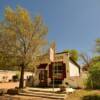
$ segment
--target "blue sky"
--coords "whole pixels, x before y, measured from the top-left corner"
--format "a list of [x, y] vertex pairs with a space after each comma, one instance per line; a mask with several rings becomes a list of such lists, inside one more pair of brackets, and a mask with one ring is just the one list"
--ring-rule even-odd
[[19, 5], [25, 8], [30, 12], [33, 17], [37, 15], [41, 15], [42, 16], [45, 23], [48, 27], [49, 30], [48, 35], [48, 40], [50, 41], [54, 40], [56, 43], [57, 52], [58, 51], [62, 51], [65, 49], [76, 49], [80, 51], [80, 52], [84, 52], [91, 53], [93, 50], [95, 42], [95, 39], [99, 37], [100, 39], [100, 0], [0, 0], [0, 19], [2, 19], [3, 15], [4, 9], [6, 6], [10, 6], [14, 8], [18, 5]]

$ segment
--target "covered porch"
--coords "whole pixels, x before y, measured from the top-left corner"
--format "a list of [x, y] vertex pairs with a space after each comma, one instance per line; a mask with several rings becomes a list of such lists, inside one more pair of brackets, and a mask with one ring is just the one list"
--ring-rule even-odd
[[63, 83], [64, 78], [66, 78], [66, 64], [63, 62], [52, 62], [54, 63], [46, 64], [48, 63], [42, 64], [41, 63], [38, 67], [39, 77], [39, 86], [52, 86], [54, 82], [55, 86], [59, 86], [58, 85]]

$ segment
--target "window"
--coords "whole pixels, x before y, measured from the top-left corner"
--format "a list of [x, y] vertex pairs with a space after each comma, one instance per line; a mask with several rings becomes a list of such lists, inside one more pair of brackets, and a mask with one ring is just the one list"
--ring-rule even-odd
[[61, 67], [63, 67], [62, 63], [56, 62], [58, 63], [54, 63], [53, 66], [53, 74], [54, 78], [59, 78], [57, 79], [62, 78], [63, 72], [63, 68]]

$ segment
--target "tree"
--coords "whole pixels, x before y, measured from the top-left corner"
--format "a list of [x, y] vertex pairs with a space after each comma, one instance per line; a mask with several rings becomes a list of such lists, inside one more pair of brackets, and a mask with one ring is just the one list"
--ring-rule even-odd
[[[0, 32], [2, 36], [3, 34], [2, 42], [0, 44], [2, 43], [1, 49], [0, 51], [5, 53], [4, 54], [8, 53], [7, 54], [7, 55], [10, 60], [14, 58], [14, 63], [16, 66], [20, 66], [21, 72], [19, 88], [23, 88], [24, 74], [24, 72], [25, 68], [31, 64], [41, 51], [42, 47], [47, 43], [46, 38], [47, 32], [47, 28], [44, 24], [42, 19], [41, 16], [36, 16], [34, 19], [34, 20], [31, 18], [27, 10], [23, 8], [19, 7], [17, 7], [14, 11], [12, 8], [8, 7], [5, 10], [5, 16], [4, 21], [0, 22]], [[6, 56], [5, 58], [7, 58]]]
[[[100, 55], [95, 56], [93, 57], [92, 57], [89, 63], [90, 65], [88, 71], [89, 77], [88, 75], [87, 86], [89, 88], [96, 89], [100, 89]], [[96, 41], [96, 45], [95, 49], [97, 53], [98, 54], [100, 54], [100, 41], [99, 37]]]
[[81, 53], [79, 54], [80, 58], [83, 62], [84, 66], [83, 65], [83, 69], [88, 71], [92, 64], [94, 64], [98, 62], [99, 60], [100, 62], [100, 55], [98, 55], [100, 52], [100, 38], [98, 38], [97, 40], [96, 38], [95, 45], [95, 50], [97, 54], [96, 56], [90, 57], [88, 57], [90, 56], [85, 53]]
[[91, 60], [91, 65], [94, 64], [95, 64], [100, 61], [100, 56], [94, 56]]
[[87, 87], [89, 88], [96, 89], [100, 89], [100, 62], [98, 62], [94, 64], [93, 63], [89, 70], [89, 74], [87, 82]]
[[100, 53], [100, 38], [97, 38], [96, 41], [96, 51], [99, 55]]
[[[15, 57], [16, 56], [12, 55], [12, 50], [14, 54], [14, 48], [10, 45], [14, 43], [13, 42], [12, 39], [8, 36], [9, 35], [4, 32], [2, 31], [4, 31], [3, 26], [4, 25], [0, 23], [0, 67], [1, 69], [5, 69], [7, 65], [8, 69], [11, 67], [9, 66], [15, 65], [15, 59], [14, 61]], [[10, 42], [8, 42], [9, 40]], [[1, 28], [1, 26], [2, 26], [2, 27]], [[12, 42], [11, 42], [11, 41], [12, 41]]]
[[83, 70], [88, 70], [90, 68], [91, 64], [91, 58], [85, 53], [81, 53], [79, 54], [81, 62], [83, 62]]
[[64, 50], [64, 52], [69, 53], [71, 58], [75, 61], [79, 60], [78, 59], [78, 51], [74, 49], [70, 50]]

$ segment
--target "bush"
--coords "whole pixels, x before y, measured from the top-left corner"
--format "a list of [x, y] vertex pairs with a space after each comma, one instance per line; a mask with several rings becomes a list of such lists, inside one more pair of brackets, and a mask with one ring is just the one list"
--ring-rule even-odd
[[89, 72], [89, 74], [86, 86], [88, 87], [86, 88], [93, 89], [100, 89], [100, 62], [98, 62], [94, 64], [90, 67]]
[[19, 90], [17, 89], [8, 89], [7, 94], [14, 95], [18, 94], [19, 92]]
[[83, 97], [82, 96], [82, 100], [100, 100], [100, 96], [98, 95], [87, 95]]

